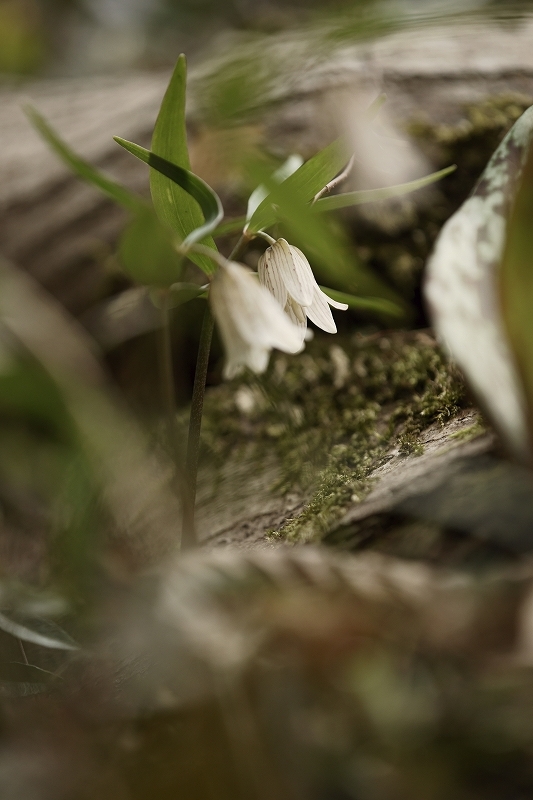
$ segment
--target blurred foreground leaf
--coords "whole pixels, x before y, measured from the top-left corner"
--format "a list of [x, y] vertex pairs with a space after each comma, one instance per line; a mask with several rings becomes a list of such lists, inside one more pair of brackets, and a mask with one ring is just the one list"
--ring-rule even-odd
[[[14, 341], [18, 341], [41, 365], [58, 387], [76, 433], [79, 450], [90, 466], [92, 485], [98, 490], [99, 500], [112, 520], [115, 539], [121, 540], [130, 563], [146, 565], [179, 547], [179, 508], [174, 485], [174, 471], [161, 454], [156, 459], [146, 437], [113, 392], [95, 355], [93, 342], [76, 322], [28, 276], [0, 258], [0, 324]], [[93, 551], [97, 548], [99, 531], [92, 529]]]
[[516, 122], [493, 154], [471, 195], [446, 223], [438, 237], [426, 271], [425, 295], [433, 325], [507, 444], [516, 457], [524, 461], [531, 461], [527, 406], [532, 403], [531, 340], [531, 244], [529, 227], [531, 223], [531, 166], [526, 167], [528, 177], [520, 185], [520, 178], [533, 135], [533, 107], [530, 107]]

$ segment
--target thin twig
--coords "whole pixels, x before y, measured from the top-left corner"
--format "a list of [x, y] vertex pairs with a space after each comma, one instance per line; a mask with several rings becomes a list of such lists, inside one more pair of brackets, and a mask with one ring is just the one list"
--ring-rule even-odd
[[21, 639], [19, 637], [18, 641], [22, 656], [25, 664], [29, 666], [29, 663], [23, 643]]
[[314, 204], [322, 197], [326, 194], [328, 194], [345, 180], [347, 179], [353, 167], [355, 159], [353, 154], [348, 163], [342, 172], [318, 192], [313, 199], [312, 204]]

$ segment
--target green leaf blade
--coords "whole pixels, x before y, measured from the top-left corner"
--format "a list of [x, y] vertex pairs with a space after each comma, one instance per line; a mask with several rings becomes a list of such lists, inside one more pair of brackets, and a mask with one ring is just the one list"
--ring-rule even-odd
[[336, 140], [310, 159], [279, 185], [279, 190], [273, 182], [268, 182], [271, 192], [260, 204], [253, 213], [247, 227], [250, 232], [256, 232], [273, 225], [277, 218], [276, 210], [272, 207], [278, 204], [278, 193], [285, 193], [297, 194], [302, 201], [311, 201], [318, 192], [341, 171], [348, 161], [347, 153], [340, 140]]
[[[164, 96], [155, 125], [150, 150], [156, 155], [190, 172], [190, 161], [188, 152], [185, 109], [186, 105], [186, 91], [187, 69], [185, 57], [182, 53], [178, 59], [172, 76]], [[156, 170], [151, 170], [150, 179], [151, 194], [156, 212], [163, 223], [167, 225], [184, 241], [192, 232], [201, 228], [204, 223], [201, 211], [184, 188], [163, 173]], [[191, 254], [191, 259], [208, 274], [213, 273], [213, 265], [208, 258], [200, 254]], [[216, 245], [211, 237], [205, 237], [201, 243], [216, 249]]]
[[[134, 156], [138, 158], [175, 185], [182, 189], [187, 196], [190, 204], [194, 203], [201, 221], [198, 227], [188, 232], [182, 241], [185, 245], [200, 241], [205, 244], [206, 237], [214, 230], [223, 218], [223, 210], [220, 200], [214, 191], [201, 179], [188, 170], [177, 165], [134, 143], [129, 142], [119, 137], [114, 137], [115, 141]], [[201, 258], [210, 264], [206, 268], [194, 258], [199, 254], [191, 253], [190, 257], [208, 274], [213, 273], [213, 262], [205, 256]]]
[[137, 212], [147, 208], [147, 203], [139, 196], [109, 178], [103, 173], [73, 151], [57, 134], [45, 119], [32, 106], [26, 106], [24, 110], [31, 123], [51, 148], [59, 157], [79, 178], [92, 185], [130, 212]]
[[370, 190], [363, 190], [339, 194], [319, 199], [312, 207], [315, 212], [325, 212], [363, 204], [385, 200], [417, 191], [440, 180], [456, 170], [456, 165], [452, 166], [410, 182], [393, 186]]
[[183, 258], [177, 251], [172, 240], [172, 232], [162, 224], [152, 210], [148, 209], [145, 213], [136, 215], [123, 232], [119, 246], [119, 256], [122, 268], [135, 282], [149, 286], [168, 286], [180, 280], [182, 271]]
[[382, 297], [365, 297], [359, 296], [329, 288], [330, 287], [320, 286], [323, 292], [329, 296], [333, 300], [346, 303], [353, 310], [366, 312], [376, 314], [381, 317], [385, 317], [396, 320], [405, 320], [406, 316], [405, 309], [391, 301]]

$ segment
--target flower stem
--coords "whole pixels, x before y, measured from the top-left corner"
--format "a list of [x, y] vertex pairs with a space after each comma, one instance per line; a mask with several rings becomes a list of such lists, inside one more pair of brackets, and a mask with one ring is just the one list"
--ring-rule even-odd
[[193, 547], [197, 542], [195, 526], [195, 509], [200, 438], [201, 426], [207, 374], [214, 323], [210, 308], [207, 306], [204, 315], [199, 345], [191, 404], [186, 459], [186, 471], [187, 499], [183, 509], [182, 549]]
[[[197, 543], [195, 520], [195, 510], [201, 426], [208, 366], [214, 325], [214, 320], [208, 304], [204, 316], [197, 358], [191, 405], [186, 457], [186, 497], [183, 503], [182, 526], [182, 549], [194, 547]], [[251, 237], [243, 234], [230, 255], [228, 260], [234, 260], [241, 257]]]
[[168, 301], [168, 291], [161, 292], [161, 326], [159, 332], [159, 371], [161, 382], [161, 387], [167, 422], [167, 436], [170, 443], [176, 474], [177, 489], [180, 496], [183, 508], [187, 508], [188, 498], [185, 476], [183, 468], [183, 450], [177, 422], [177, 412], [172, 355], [170, 312]]

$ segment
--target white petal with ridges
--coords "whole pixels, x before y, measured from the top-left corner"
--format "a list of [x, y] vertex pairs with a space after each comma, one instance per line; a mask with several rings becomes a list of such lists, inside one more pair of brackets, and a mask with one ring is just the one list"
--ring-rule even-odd
[[328, 303], [329, 299], [317, 286], [314, 293], [313, 301], [311, 305], [305, 309], [308, 318], [318, 327], [329, 333], [336, 333], [337, 329]]
[[297, 248], [291, 247], [285, 239], [279, 239], [276, 243], [270, 246], [265, 253], [266, 258], [271, 264], [273, 270], [277, 271], [290, 296], [303, 307], [312, 304], [314, 290], [316, 283], [312, 270], [305, 256]]
[[303, 349], [304, 343], [310, 332], [307, 328], [307, 320], [305, 312], [300, 305], [296, 303], [293, 299], [289, 297], [285, 307], [285, 312], [288, 316], [290, 320], [297, 328], [300, 332], [301, 336], [301, 349]]
[[264, 252], [259, 259], [258, 266], [258, 275], [260, 283], [268, 289], [278, 302], [282, 308], [285, 308], [288, 296], [287, 289], [278, 270], [274, 268], [272, 261]]
[[219, 327], [227, 355], [224, 376], [230, 378], [235, 376], [246, 366], [255, 372], [260, 373], [266, 369], [270, 350], [274, 347], [288, 353], [296, 353], [302, 349], [302, 331], [290, 319], [267, 289], [261, 286], [249, 270], [236, 263], [229, 262], [218, 271], [212, 282], [210, 292], [210, 300], [214, 315]]

